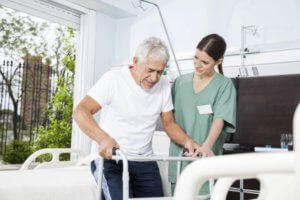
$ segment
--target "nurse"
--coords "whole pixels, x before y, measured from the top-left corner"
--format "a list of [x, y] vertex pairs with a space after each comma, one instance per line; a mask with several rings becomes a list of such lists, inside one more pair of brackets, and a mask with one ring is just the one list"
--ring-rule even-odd
[[[174, 113], [176, 121], [185, 131], [191, 138], [202, 146], [195, 150], [200, 153], [203, 157], [208, 157], [222, 154], [222, 148], [228, 133], [235, 133], [236, 119], [236, 90], [231, 80], [223, 75], [222, 64], [226, 46], [225, 40], [220, 36], [216, 34], [210, 34], [202, 39], [197, 46], [194, 58], [194, 72], [178, 77], [172, 87], [172, 94], [174, 106]], [[171, 182], [172, 192], [174, 192], [176, 181], [176, 163], [169, 163], [169, 181]], [[182, 147], [172, 141], [169, 151], [170, 156], [179, 156]], [[207, 182], [201, 189], [200, 194], [209, 194], [209, 189]], [[182, 163], [182, 170], [188, 163]], [[214, 71], [217, 65], [218, 72]]]

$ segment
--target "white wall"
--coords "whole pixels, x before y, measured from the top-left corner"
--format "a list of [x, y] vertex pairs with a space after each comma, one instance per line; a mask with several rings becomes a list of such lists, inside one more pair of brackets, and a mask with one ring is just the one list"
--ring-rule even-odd
[[[174, 0], [160, 5], [177, 57], [182, 58], [191, 58], [195, 48], [200, 39], [207, 34], [214, 32], [221, 34], [226, 39], [228, 46], [228, 51], [237, 50], [240, 48], [241, 40], [241, 25], [255, 25], [259, 28], [256, 35], [247, 34], [246, 47], [259, 48], [260, 51], [273, 49], [294, 48], [300, 48], [300, 28], [299, 24], [300, 14], [298, 11], [300, 8], [300, 0], [294, 0], [217, 0]], [[158, 13], [154, 8], [147, 6], [147, 12], [139, 11], [138, 16], [130, 18], [118, 20], [117, 24], [116, 43], [116, 52], [112, 66], [120, 65], [129, 63], [138, 43], [148, 36], [157, 36], [167, 41]], [[277, 69], [264, 70], [266, 67], [259, 69], [261, 75], [288, 73], [300, 73], [299, 69], [292, 67], [283, 68], [279, 66]], [[227, 63], [225, 58], [225, 65], [240, 65], [240, 56], [231, 57]], [[238, 66], [231, 69], [225, 69], [229, 76], [235, 76], [238, 70]], [[180, 62], [180, 67], [192, 69], [191, 61]], [[251, 60], [252, 56], [248, 56], [245, 64], [254, 64]], [[268, 55], [263, 62], [272, 62], [272, 56]], [[292, 59], [293, 61], [300, 60], [299, 51]], [[284, 55], [279, 55], [285, 60]]]
[[[254, 38], [249, 37], [248, 45], [259, 44], [264, 44], [282, 42], [296, 40], [300, 40], [300, 26], [297, 26], [300, 15], [298, 11], [300, 7], [300, 2], [296, 0], [228, 0], [224, 1], [220, 0], [174, 0], [167, 4], [164, 4], [161, 8], [162, 12], [176, 51], [179, 53], [192, 51], [200, 39], [207, 34], [213, 32], [217, 32], [224, 36], [231, 48], [240, 48], [240, 25], [254, 25], [258, 26], [258, 35]], [[121, 27], [118, 32], [118, 37], [123, 39], [123, 33], [129, 32], [131, 41], [129, 49], [143, 39], [148, 36], [155, 35], [166, 39], [157, 11], [153, 7], [146, 12], [142, 12], [136, 17], [131, 19], [132, 23], [127, 23], [129, 20], [120, 20], [118, 24]], [[121, 48], [129, 48], [119, 44], [116, 44]]]
[[95, 81], [99, 79], [103, 74], [104, 73], [110, 69], [115, 58], [115, 54], [116, 50], [115, 51], [116, 43], [117, 21], [116, 19], [111, 17], [107, 15], [102, 14], [98, 12], [97, 15], [96, 39], [96, 48], [94, 77], [92, 77]]
[[[90, 78], [93, 79], [94, 84], [103, 74], [111, 69], [115, 56], [116, 39], [117, 25], [117, 20], [114, 18], [104, 14], [98, 12], [97, 15], [96, 39], [95, 58], [95, 63], [94, 76]], [[98, 112], [95, 116], [95, 118], [99, 118], [100, 116], [100, 112]]]

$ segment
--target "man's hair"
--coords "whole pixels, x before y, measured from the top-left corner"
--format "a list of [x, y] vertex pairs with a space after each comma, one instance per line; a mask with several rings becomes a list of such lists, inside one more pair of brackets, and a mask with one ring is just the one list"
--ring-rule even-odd
[[167, 63], [170, 57], [168, 49], [164, 42], [160, 39], [155, 37], [150, 37], [146, 39], [137, 47], [137, 49], [135, 55], [139, 60], [140, 62], [144, 62], [146, 59], [150, 57], [156, 59], [161, 59], [165, 61], [165, 63]]

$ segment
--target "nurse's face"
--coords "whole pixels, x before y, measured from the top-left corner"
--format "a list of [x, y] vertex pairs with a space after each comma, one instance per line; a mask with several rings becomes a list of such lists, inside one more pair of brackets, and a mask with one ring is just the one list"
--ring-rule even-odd
[[144, 62], [140, 62], [135, 56], [134, 61], [134, 63], [137, 68], [136, 69], [136, 73], [137, 79], [141, 87], [145, 89], [151, 89], [160, 79], [166, 64], [164, 60], [159, 58], [147, 58]]
[[202, 51], [198, 49], [196, 49], [195, 55], [193, 61], [194, 61], [195, 73], [198, 76], [203, 76], [210, 75], [214, 73], [214, 68], [215, 66], [220, 64], [221, 63], [219, 59], [219, 61], [216, 61], [211, 57], [204, 51]]

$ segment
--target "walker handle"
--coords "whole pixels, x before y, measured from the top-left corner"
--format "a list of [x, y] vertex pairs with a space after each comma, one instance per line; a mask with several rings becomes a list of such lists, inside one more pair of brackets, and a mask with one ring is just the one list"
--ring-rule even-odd
[[116, 155], [116, 151], [120, 149], [116, 147], [113, 147], [112, 150], [112, 155], [116, 156], [114, 155]]
[[[183, 150], [183, 154], [182, 152], [183, 155], [183, 157], [185, 153], [189, 153], [189, 149], [188, 148], [184, 148]], [[200, 154], [197, 154], [197, 156], [200, 156]], [[194, 153], [196, 150], [197, 149], [194, 149]]]

